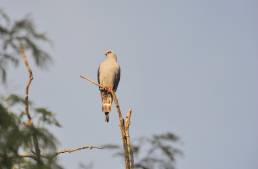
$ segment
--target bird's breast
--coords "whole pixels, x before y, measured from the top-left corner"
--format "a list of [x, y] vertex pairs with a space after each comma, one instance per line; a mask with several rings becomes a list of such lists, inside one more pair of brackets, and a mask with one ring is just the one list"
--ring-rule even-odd
[[100, 66], [99, 72], [99, 76], [100, 84], [101, 84], [106, 87], [113, 87], [114, 83], [114, 78], [116, 74], [116, 72], [118, 68], [118, 67], [117, 63], [113, 62], [115, 63], [109, 62], [103, 62]]

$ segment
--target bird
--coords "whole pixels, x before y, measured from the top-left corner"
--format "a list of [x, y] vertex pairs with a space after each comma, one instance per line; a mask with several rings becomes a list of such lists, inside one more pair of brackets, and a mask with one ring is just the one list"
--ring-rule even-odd
[[113, 99], [112, 91], [115, 92], [117, 90], [120, 79], [120, 66], [117, 62], [117, 55], [111, 50], [107, 50], [105, 53], [106, 57], [104, 61], [101, 62], [98, 68], [97, 76], [98, 82], [101, 87], [99, 87], [101, 97], [102, 105], [102, 112], [106, 113], [105, 114], [105, 121], [108, 122], [109, 122], [109, 112], [111, 112], [111, 110]]

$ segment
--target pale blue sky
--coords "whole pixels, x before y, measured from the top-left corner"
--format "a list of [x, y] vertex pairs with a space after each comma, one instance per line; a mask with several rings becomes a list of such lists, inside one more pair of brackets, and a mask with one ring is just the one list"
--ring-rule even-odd
[[[258, 0], [198, 0], [192, 1], [176, 0], [158, 1], [150, 0], [146, 1], [136, 0], [125, 1], [117, 0], [96, 0], [92, 1], [80, 0], [68, 1], [36, 0], [0, 0], [2, 6], [13, 18], [20, 18], [31, 13], [39, 29], [46, 32], [52, 40], [54, 44], [53, 48], [48, 48], [56, 63], [45, 73], [34, 68], [35, 77], [31, 91], [31, 98], [38, 104], [47, 106], [53, 111], [58, 112], [57, 116], [64, 128], [53, 129], [61, 142], [60, 147], [75, 146], [83, 144], [100, 144], [112, 142], [120, 143], [120, 138], [116, 113], [111, 113], [110, 123], [106, 124], [101, 110], [99, 94], [97, 88], [80, 79], [79, 75], [85, 73], [95, 79], [98, 65], [104, 58], [104, 51], [110, 47], [117, 53], [122, 72], [118, 93], [123, 110], [127, 110], [130, 105], [133, 109], [133, 121], [131, 129], [132, 138], [170, 131], [178, 135], [183, 143], [181, 147], [185, 156], [177, 159], [177, 169], [258, 169], [258, 131], [258, 30]], [[122, 168], [122, 161], [110, 157], [110, 151], [97, 150], [90, 152], [84, 151], [68, 155], [62, 156], [61, 161], [67, 168], [76, 168], [79, 162], [87, 163], [94, 160], [95, 168]], [[23, 88], [26, 77], [22, 66], [12, 72], [9, 80], [10, 86], [8, 90], [23, 94]]]

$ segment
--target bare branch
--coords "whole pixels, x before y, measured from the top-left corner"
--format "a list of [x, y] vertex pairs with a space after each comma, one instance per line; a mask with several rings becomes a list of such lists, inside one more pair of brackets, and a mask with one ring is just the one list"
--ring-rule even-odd
[[[54, 153], [48, 154], [41, 154], [41, 157], [48, 157], [50, 156], [55, 157], [62, 154], [68, 153], [72, 153], [78, 151], [80, 151], [86, 149], [92, 150], [93, 149], [101, 149], [105, 148], [101, 146], [89, 145], [86, 145], [82, 146], [74, 148], [68, 148], [62, 149]], [[35, 159], [36, 158], [35, 153], [25, 153], [17, 155], [22, 158], [31, 158]]]
[[59, 151], [55, 153], [55, 156], [57, 156], [61, 154], [67, 153], [71, 153], [82, 150], [87, 149], [91, 150], [94, 149], [103, 149], [103, 147], [99, 146], [89, 145], [85, 145], [77, 148], [67, 148]]
[[28, 120], [27, 124], [32, 130], [33, 134], [32, 138], [34, 146], [36, 153], [36, 159], [39, 164], [41, 164], [42, 163], [41, 158], [41, 154], [38, 142], [37, 135], [35, 133], [35, 128], [33, 124], [32, 118], [29, 111], [29, 92], [30, 86], [32, 82], [33, 78], [33, 73], [31, 68], [29, 64], [27, 56], [26, 56], [24, 48], [21, 47], [20, 50], [20, 54], [23, 60], [25, 66], [28, 73], [29, 78], [26, 83], [25, 94], [25, 112], [27, 116]]
[[99, 87], [103, 88], [105, 87], [100, 84], [96, 82], [85, 76], [81, 75], [80, 76], [80, 77], [86, 80]]
[[132, 110], [130, 108], [129, 110], [126, 117], [126, 121], [123, 117], [122, 113], [116, 93], [112, 90], [111, 91], [105, 88], [105, 86], [100, 85], [102, 84], [97, 83], [89, 78], [81, 75], [80, 77], [101, 88], [103, 88], [111, 92], [116, 106], [119, 118], [119, 124], [123, 146], [124, 151], [125, 167], [127, 169], [132, 169], [134, 165], [133, 154], [133, 152], [131, 146], [130, 138], [129, 133], [129, 129], [131, 117]]
[[29, 64], [27, 56], [26, 56], [24, 48], [20, 48], [20, 54], [23, 60], [25, 66], [28, 73], [29, 78], [26, 83], [25, 94], [25, 112], [27, 116], [29, 121], [28, 122], [29, 125], [33, 124], [32, 123], [32, 118], [29, 112], [29, 92], [30, 86], [32, 82], [33, 78], [33, 75], [32, 70]]
[[131, 121], [131, 119], [132, 109], [130, 108], [127, 113], [125, 121], [125, 131], [127, 142], [128, 145], [127, 145], [129, 156], [130, 154], [130, 167], [133, 169], [134, 167], [134, 158], [132, 149], [132, 145], [130, 139], [129, 129]]
[[121, 111], [118, 99], [115, 92], [112, 92], [112, 93], [114, 100], [117, 110], [119, 118], [120, 125], [119, 125], [121, 133], [121, 137], [123, 145], [124, 150], [124, 154], [126, 169], [131, 169], [130, 165], [131, 161], [130, 163], [130, 158], [128, 148], [127, 138], [126, 133], [125, 126], [125, 122], [122, 115], [122, 111]]
[[127, 113], [125, 121], [125, 129], [128, 130], [131, 122], [131, 119], [132, 109], [130, 108]]

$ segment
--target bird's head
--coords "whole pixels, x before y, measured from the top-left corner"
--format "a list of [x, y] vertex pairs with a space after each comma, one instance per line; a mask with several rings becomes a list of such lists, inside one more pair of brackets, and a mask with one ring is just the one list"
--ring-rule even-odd
[[114, 53], [113, 52], [113, 51], [109, 49], [110, 50], [106, 50], [105, 53], [106, 57], [107, 56]]
[[116, 60], [117, 62], [117, 57], [115, 53], [111, 50], [107, 50], [105, 53], [105, 54], [108, 58], [112, 58]]

